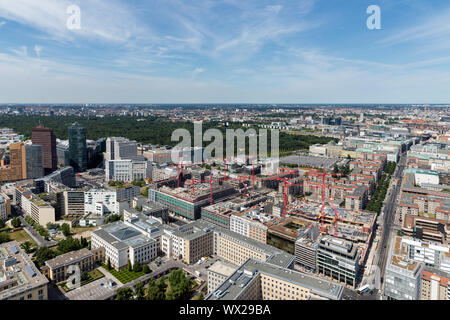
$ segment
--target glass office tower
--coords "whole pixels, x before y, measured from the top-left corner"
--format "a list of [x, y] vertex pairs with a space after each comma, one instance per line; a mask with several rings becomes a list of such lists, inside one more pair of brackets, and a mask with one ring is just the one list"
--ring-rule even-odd
[[69, 161], [75, 172], [82, 172], [86, 171], [87, 167], [87, 158], [86, 135], [86, 129], [79, 124], [75, 123], [68, 127], [69, 149]]

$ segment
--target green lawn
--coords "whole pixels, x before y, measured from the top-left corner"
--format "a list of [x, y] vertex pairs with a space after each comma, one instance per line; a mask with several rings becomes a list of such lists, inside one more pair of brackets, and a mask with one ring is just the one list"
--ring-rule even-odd
[[8, 234], [11, 240], [15, 240], [18, 242], [23, 242], [28, 241], [33, 242], [33, 241], [30, 237], [24, 230], [19, 230], [21, 231], [12, 232], [8, 232]]
[[107, 266], [104, 264], [101, 265], [107, 270], [116, 278], [122, 283], [124, 284], [136, 279], [144, 275], [145, 273], [141, 271], [142, 272], [137, 272], [129, 271], [126, 269], [119, 271], [118, 271], [114, 269], [108, 270]]

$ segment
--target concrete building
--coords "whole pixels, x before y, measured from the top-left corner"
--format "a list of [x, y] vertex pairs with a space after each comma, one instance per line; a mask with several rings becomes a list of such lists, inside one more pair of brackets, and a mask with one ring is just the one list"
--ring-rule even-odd
[[56, 221], [55, 208], [45, 201], [40, 198], [36, 195], [31, 192], [29, 188], [25, 187], [17, 186], [15, 189], [15, 193], [16, 205], [24, 211], [26, 215], [30, 216], [35, 222], [43, 226], [50, 222], [53, 223]]
[[60, 255], [55, 258], [45, 261], [45, 272], [50, 280], [56, 282], [56, 283], [67, 280], [67, 279], [74, 271], [68, 272], [68, 268], [74, 265], [78, 266], [80, 273], [92, 271], [100, 262], [104, 262], [104, 248], [101, 247], [93, 250], [89, 250], [85, 248], [75, 251], [70, 252]]
[[106, 160], [105, 165], [106, 181], [121, 181], [129, 183], [133, 181], [146, 179], [150, 179], [152, 176], [152, 163], [148, 161], [148, 160], [141, 156], [137, 156], [132, 158], [117, 160]]
[[0, 219], [5, 220], [9, 219], [9, 218], [11, 214], [11, 201], [9, 197], [4, 193], [0, 192]]
[[134, 227], [128, 225], [121, 221], [119, 221], [102, 226], [97, 230], [92, 233], [91, 244], [91, 249], [96, 249], [101, 247], [105, 247], [105, 261], [110, 261], [112, 266], [117, 270], [121, 270], [127, 267], [129, 259], [132, 265], [133, 265], [137, 262], [144, 264], [148, 263], [157, 256], [158, 245], [158, 241], [150, 237]]
[[217, 261], [207, 269], [207, 281], [208, 295], [215, 291], [222, 283], [236, 271], [237, 267], [233, 264], [222, 261]]
[[[181, 216], [190, 220], [195, 220], [201, 218], [201, 208], [210, 205], [211, 187], [209, 183], [203, 183], [184, 188], [171, 188], [164, 186], [159, 189], [160, 190], [149, 189], [149, 201], [153, 201], [161, 203], [168, 207], [169, 211]], [[214, 202], [233, 196], [236, 192], [234, 188], [224, 183], [223, 185], [215, 184], [212, 185], [212, 198]]]
[[49, 192], [49, 186], [54, 183], [59, 183], [64, 185], [70, 188], [75, 188], [76, 184], [75, 173], [73, 168], [69, 166], [70, 167], [65, 167], [57, 170], [50, 174], [42, 178], [35, 180], [35, 187], [41, 192]]
[[421, 289], [420, 300], [450, 300], [450, 273], [446, 272], [429, 267], [425, 267], [422, 272], [421, 281]]
[[116, 196], [116, 191], [105, 189], [92, 189], [84, 191], [84, 206], [85, 214], [90, 214], [92, 213], [98, 216], [103, 216], [106, 214], [115, 214], [119, 212], [118, 202]]
[[49, 281], [47, 279], [36, 267], [28, 256], [20, 247], [19, 243], [16, 241], [11, 241], [0, 245], [0, 300], [48, 300], [48, 295], [47, 286]]
[[188, 264], [195, 263], [205, 256], [209, 256], [213, 254], [213, 232], [212, 228], [207, 226], [203, 228], [204, 226], [193, 223], [183, 226], [171, 232], [162, 235], [162, 242], [164, 243], [163, 250], [167, 255], [183, 261]]
[[253, 209], [249, 209], [242, 212], [232, 214], [230, 218], [230, 230], [252, 239], [260, 242], [267, 243], [267, 239], [268, 227], [264, 224], [270, 221], [274, 218], [266, 213], [262, 213], [257, 210]]
[[136, 157], [138, 155], [137, 152], [138, 145], [136, 141], [131, 141], [128, 139], [121, 137], [108, 137], [106, 140], [106, 147], [105, 160], [109, 161], [110, 160], [118, 160]]
[[421, 275], [424, 265], [423, 263], [412, 260], [408, 257], [408, 253], [406, 249], [406, 245], [402, 245], [402, 238], [397, 236], [392, 238], [385, 274], [385, 282], [384, 293], [389, 299], [398, 300], [418, 300], [420, 297], [420, 289]]
[[268, 263], [259, 261], [252, 259], [248, 259], [212, 293], [207, 296], [205, 300], [220, 300], [224, 301], [231, 300], [341, 300], [344, 287], [341, 285], [322, 279], [302, 273]]

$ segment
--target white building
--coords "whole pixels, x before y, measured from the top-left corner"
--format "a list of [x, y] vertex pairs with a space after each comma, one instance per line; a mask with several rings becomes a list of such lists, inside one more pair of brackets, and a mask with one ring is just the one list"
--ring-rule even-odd
[[230, 263], [223, 261], [217, 261], [207, 269], [207, 281], [208, 295], [213, 292], [230, 276], [236, 271], [237, 267]]
[[130, 182], [143, 179], [152, 178], [152, 163], [143, 157], [138, 156], [131, 159], [113, 160], [105, 161], [106, 181], [117, 181]]
[[105, 247], [105, 260], [110, 261], [112, 266], [117, 270], [121, 270], [127, 267], [129, 259], [133, 266], [137, 261], [142, 265], [148, 263], [155, 258], [156, 258], [158, 249], [158, 242], [144, 234], [137, 229], [126, 224], [120, 221], [105, 225], [92, 233], [91, 244], [92, 248], [95, 249], [101, 247]]
[[116, 191], [103, 189], [90, 189], [92, 190], [85, 191], [84, 198], [85, 203], [84, 204], [85, 214], [93, 213], [96, 215], [102, 216], [106, 213], [118, 214], [119, 208], [117, 199], [116, 195]]

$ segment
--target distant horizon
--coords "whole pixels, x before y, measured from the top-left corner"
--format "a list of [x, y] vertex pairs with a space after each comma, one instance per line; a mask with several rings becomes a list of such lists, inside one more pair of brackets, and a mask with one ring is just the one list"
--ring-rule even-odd
[[78, 106], [82, 107], [99, 106], [246, 106], [250, 107], [254, 106], [281, 107], [291, 106], [292, 107], [299, 106], [303, 107], [314, 106], [330, 106], [339, 107], [343, 106], [362, 107], [371, 107], [408, 106], [415, 106], [419, 107], [426, 106], [450, 106], [450, 103], [251, 103], [239, 102], [233, 103], [221, 102], [223, 103], [215, 102], [210, 103], [206, 102], [192, 103], [193, 102], [185, 103], [131, 103], [123, 102], [101, 103], [71, 103], [67, 102], [63, 103], [35, 103], [31, 102], [29, 103], [0, 103], [0, 107], [31, 106], [38, 106], [43, 107], [47, 106], [51, 107], [66, 106]]

